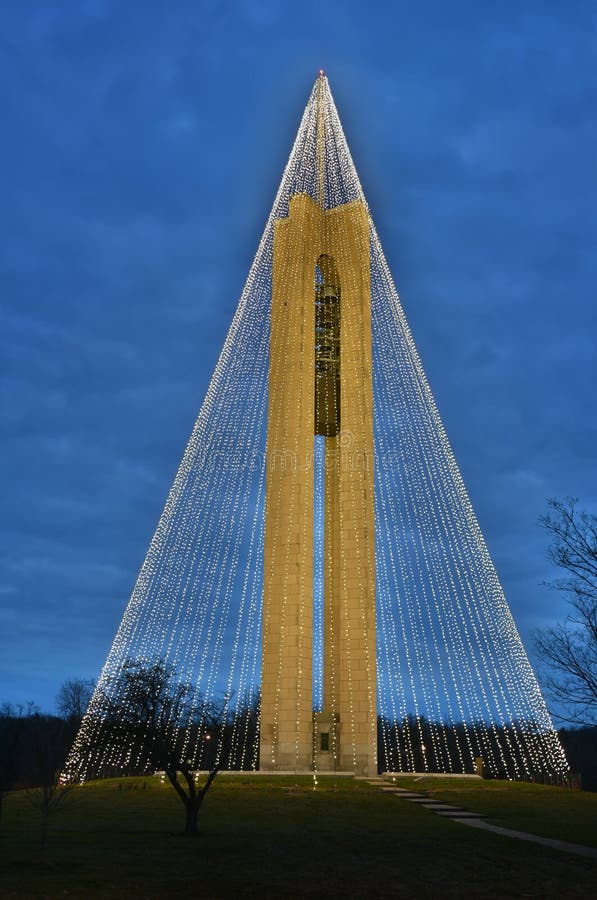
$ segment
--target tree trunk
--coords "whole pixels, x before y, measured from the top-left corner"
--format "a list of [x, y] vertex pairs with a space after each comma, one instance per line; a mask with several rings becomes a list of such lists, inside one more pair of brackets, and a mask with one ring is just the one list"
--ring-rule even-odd
[[200, 803], [189, 801], [187, 801], [185, 805], [186, 809], [186, 822], [184, 834], [190, 836], [198, 834], [198, 829], [197, 822]]
[[[199, 810], [206, 794], [210, 788], [218, 772], [218, 767], [213, 769], [202, 789], [198, 793], [197, 791], [193, 773], [188, 766], [179, 764], [177, 766], [165, 764], [164, 769], [170, 783], [175, 790], [185, 807], [186, 818], [184, 834], [190, 836], [197, 835], [198, 831], [197, 822]], [[187, 783], [188, 794], [184, 788], [178, 780], [178, 774], [179, 770]]]

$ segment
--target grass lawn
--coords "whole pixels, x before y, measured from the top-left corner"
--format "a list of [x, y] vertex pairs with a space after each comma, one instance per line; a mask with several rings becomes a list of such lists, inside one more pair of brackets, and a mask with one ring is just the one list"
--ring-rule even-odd
[[[9, 796], [5, 802], [0, 839], [0, 898], [168, 898], [172, 897], [347, 898], [407, 897], [412, 898], [590, 897], [595, 895], [597, 862], [479, 831], [446, 820], [367, 785], [349, 780], [321, 779], [316, 791], [309, 778], [219, 777], [204, 802], [198, 839], [182, 837], [183, 809], [171, 788], [154, 778], [91, 783], [77, 790], [51, 821], [46, 848], [39, 847], [37, 815], [20, 793]], [[441, 784], [432, 789], [452, 799], [474, 796], [476, 803], [491, 798], [493, 819], [514, 827], [524, 827], [511, 804], [519, 785], [504, 785], [500, 793], [493, 783], [483, 782], [488, 792], [463, 790], [462, 782], [447, 790]], [[526, 807], [545, 801], [541, 793], [554, 791], [552, 809], [568, 810], [569, 796], [551, 788], [539, 788], [527, 797]], [[559, 832], [558, 837], [582, 840]], [[583, 802], [586, 795], [573, 794]]]
[[469, 779], [411, 778], [400, 776], [396, 781], [396, 786], [411, 789], [473, 812], [482, 813], [489, 823], [597, 848], [597, 794], [522, 782], [486, 781]]

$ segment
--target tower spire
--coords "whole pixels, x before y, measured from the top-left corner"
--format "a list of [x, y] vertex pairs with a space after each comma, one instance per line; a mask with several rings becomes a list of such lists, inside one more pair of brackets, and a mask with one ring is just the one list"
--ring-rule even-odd
[[322, 209], [324, 205], [325, 175], [325, 165], [326, 161], [325, 150], [325, 112], [326, 90], [326, 77], [323, 69], [321, 69], [317, 79], [317, 200]]

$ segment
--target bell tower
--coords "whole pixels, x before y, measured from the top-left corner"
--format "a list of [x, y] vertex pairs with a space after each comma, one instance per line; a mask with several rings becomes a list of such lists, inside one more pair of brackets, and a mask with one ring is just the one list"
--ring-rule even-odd
[[[296, 772], [345, 771], [372, 776], [380, 769], [397, 772], [472, 773], [480, 756], [487, 771], [512, 778], [568, 772], [568, 764], [511, 614], [446, 435], [375, 230], [326, 77], [321, 71], [310, 93], [275, 200], [212, 379], [125, 612], [65, 768], [69, 775], [86, 779], [135, 765], [144, 772], [151, 763], [150, 745], [132, 760], [127, 679], [131, 666], [160, 668], [193, 687], [193, 703], [183, 704], [171, 720], [183, 742], [184, 759], [200, 770], [217, 761], [221, 768]], [[224, 685], [226, 729], [214, 743], [207, 742], [207, 724]], [[261, 687], [259, 729], [255, 699]]]
[[[318, 128], [319, 200], [300, 192], [290, 198], [288, 216], [275, 221], [272, 280], [265, 522], [260, 769], [275, 771], [341, 770], [377, 775], [375, 578], [370, 257], [369, 216], [361, 199], [326, 209], [322, 201], [325, 176], [322, 126]], [[314, 540], [323, 540], [324, 578], [323, 709], [314, 715], [312, 697], [313, 585]], [[324, 534], [314, 534], [314, 435], [324, 436]]]

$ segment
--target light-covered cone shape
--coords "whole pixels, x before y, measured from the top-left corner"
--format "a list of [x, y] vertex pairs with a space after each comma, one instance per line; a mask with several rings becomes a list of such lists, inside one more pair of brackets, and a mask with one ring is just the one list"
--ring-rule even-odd
[[203, 405], [86, 715], [67, 762], [67, 773], [81, 778], [147, 769], [153, 757], [124, 723], [132, 713], [126, 673], [135, 670], [168, 671], [169, 684], [187, 684], [186, 702], [170, 708], [170, 728], [192, 766], [303, 771], [323, 769], [472, 772], [479, 757], [488, 772], [512, 777], [565, 772], [568, 767], [486, 547], [414, 345], [344, 135], [324, 73], [313, 86], [282, 180]]

